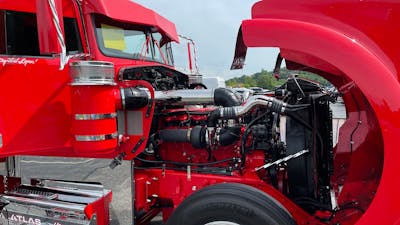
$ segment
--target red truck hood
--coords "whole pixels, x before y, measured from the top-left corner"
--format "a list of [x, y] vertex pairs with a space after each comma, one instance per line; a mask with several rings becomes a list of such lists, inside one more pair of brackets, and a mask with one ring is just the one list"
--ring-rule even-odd
[[[249, 37], [250, 25], [268, 20], [296, 21], [306, 24], [314, 24], [336, 32], [345, 36], [364, 46], [371, 52], [390, 69], [392, 73], [397, 74], [400, 69], [400, 41], [399, 43], [400, 34], [399, 29], [397, 29], [400, 16], [400, 4], [396, 1], [389, 0], [377, 1], [368, 0], [364, 1], [351, 0], [329, 1], [322, 0], [304, 1], [278, 0], [264, 0], [255, 4], [252, 9], [252, 19], [243, 21], [241, 29], [239, 32], [234, 61], [231, 69], [239, 69], [243, 67], [247, 49], [247, 47], [256, 47], [259, 40], [255, 37]], [[314, 57], [300, 52], [292, 51], [288, 49], [281, 49], [282, 57], [287, 60], [292, 61], [319, 69], [336, 75], [338, 71], [330, 65], [320, 61]], [[259, 39], [269, 39], [270, 36], [263, 37], [259, 36]], [[298, 36], [286, 38], [298, 39]], [[298, 40], [299, 43], [306, 40]]]

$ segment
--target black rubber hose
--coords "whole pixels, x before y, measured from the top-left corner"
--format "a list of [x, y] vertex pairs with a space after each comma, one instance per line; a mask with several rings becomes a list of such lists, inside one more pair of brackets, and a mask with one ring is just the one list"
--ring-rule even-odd
[[182, 162], [170, 161], [160, 160], [162, 161], [155, 160], [151, 160], [143, 159], [139, 157], [136, 157], [137, 160], [147, 163], [162, 164], [171, 164], [179, 166], [189, 166], [187, 165], [194, 166], [208, 166], [226, 162], [231, 162], [229, 161], [236, 162], [237, 160], [237, 158], [228, 158], [216, 161], [203, 163], [188, 163]]
[[226, 119], [236, 119], [238, 116], [237, 117], [236, 112], [234, 108], [232, 107], [225, 107], [227, 108], [223, 108], [223, 118]]
[[123, 100], [124, 109], [131, 110], [139, 109], [148, 105], [149, 99], [149, 97], [146, 91], [137, 88], [129, 87], [131, 88], [127, 88], [123, 89], [123, 97], [122, 102]]
[[205, 148], [207, 144], [206, 141], [206, 128], [201, 126], [196, 126], [191, 129], [170, 129], [160, 130], [159, 133], [159, 138], [165, 142], [174, 142], [189, 143], [193, 146], [192, 147], [200, 149]]
[[188, 138], [188, 134], [189, 130], [187, 129], [164, 129], [166, 130], [161, 130], [159, 131], [159, 135], [160, 139], [166, 142], [189, 142]]
[[190, 136], [190, 142], [192, 146], [193, 147], [199, 149], [205, 148], [207, 144], [206, 139], [206, 128], [201, 126], [196, 126], [192, 128]]
[[240, 131], [241, 127], [230, 127], [228, 128], [223, 128], [220, 130], [219, 139], [219, 144], [222, 146], [226, 146], [230, 145], [239, 139]]
[[208, 117], [207, 122], [207, 127], [215, 127], [217, 122], [220, 117], [220, 109], [216, 109], [212, 111], [211, 111]]
[[215, 105], [220, 106], [226, 107], [237, 106], [241, 105], [241, 103], [238, 97], [232, 90], [224, 88], [216, 88], [214, 92], [214, 101]]

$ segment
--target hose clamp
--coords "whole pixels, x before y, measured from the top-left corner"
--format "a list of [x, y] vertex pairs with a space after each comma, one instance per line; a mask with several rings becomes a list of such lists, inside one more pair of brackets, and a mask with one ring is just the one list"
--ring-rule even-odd
[[192, 128], [189, 128], [187, 132], [186, 137], [187, 142], [190, 142], [190, 140]]
[[286, 111], [287, 103], [283, 103], [281, 109], [281, 113], [284, 113]]
[[224, 116], [224, 108], [222, 107], [219, 108], [220, 113], [220, 117], [223, 118]]

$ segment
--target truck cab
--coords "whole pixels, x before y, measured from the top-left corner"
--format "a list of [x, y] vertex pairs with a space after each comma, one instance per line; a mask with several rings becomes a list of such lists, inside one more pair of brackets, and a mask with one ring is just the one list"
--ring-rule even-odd
[[[151, 10], [129, 1], [92, 0], [79, 1], [75, 0], [43, 0], [31, 1], [5, 1], [1, 4], [0, 29], [0, 58], [2, 71], [0, 81], [1, 90], [0, 97], [3, 106], [0, 111], [0, 156], [24, 154], [29, 155], [39, 155], [113, 158], [119, 156], [123, 158], [133, 158], [131, 150], [149, 130], [152, 107], [149, 89], [170, 89], [187, 88], [189, 77], [174, 70], [171, 42], [179, 42], [174, 24]], [[123, 112], [130, 109], [125, 108], [128, 96], [124, 96], [124, 91], [143, 96], [142, 106], [134, 106], [135, 112], [126, 117]], [[117, 115], [121, 120], [132, 120], [131, 115], [141, 123], [140, 128], [120, 127], [119, 134], [116, 122]], [[106, 129], [90, 128], [97, 123], [109, 123]], [[130, 88], [147, 86], [148, 97], [143, 90]], [[106, 107], [99, 106], [101, 102], [108, 103]], [[94, 73], [90, 68], [97, 68]]]
[[[13, 1], [1, 1], [0, 8], [0, 119], [0, 158], [19, 155], [106, 158], [114, 159], [112, 166], [116, 166], [124, 159], [129, 160], [144, 149], [151, 126], [154, 109], [154, 90], [182, 89], [188, 87], [188, 76], [175, 70], [171, 46], [171, 42], [179, 42], [174, 24], [151, 10], [130, 1], [98, 0], [32, 0]], [[91, 224], [104, 225], [109, 224], [109, 205], [113, 194], [98, 183], [91, 183], [34, 179], [28, 181], [10, 176], [0, 176], [1, 201], [0, 224]]]

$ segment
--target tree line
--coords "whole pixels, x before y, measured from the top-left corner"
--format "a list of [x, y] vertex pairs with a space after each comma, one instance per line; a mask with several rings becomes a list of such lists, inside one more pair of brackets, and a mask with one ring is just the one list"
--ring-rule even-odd
[[330, 85], [329, 81], [328, 81], [320, 76], [308, 72], [302, 71], [290, 71], [285, 68], [281, 68], [279, 75], [279, 79], [275, 78], [272, 71], [268, 71], [263, 69], [259, 72], [255, 73], [251, 75], [242, 75], [241, 77], [237, 77], [230, 79], [226, 81], [226, 85], [232, 87], [247, 87], [245, 88], [254, 87], [260, 87], [266, 89], [273, 90], [275, 87], [280, 86], [284, 83], [290, 75], [296, 74], [300, 77], [312, 80], [319, 82], [322, 86], [326, 86]]

